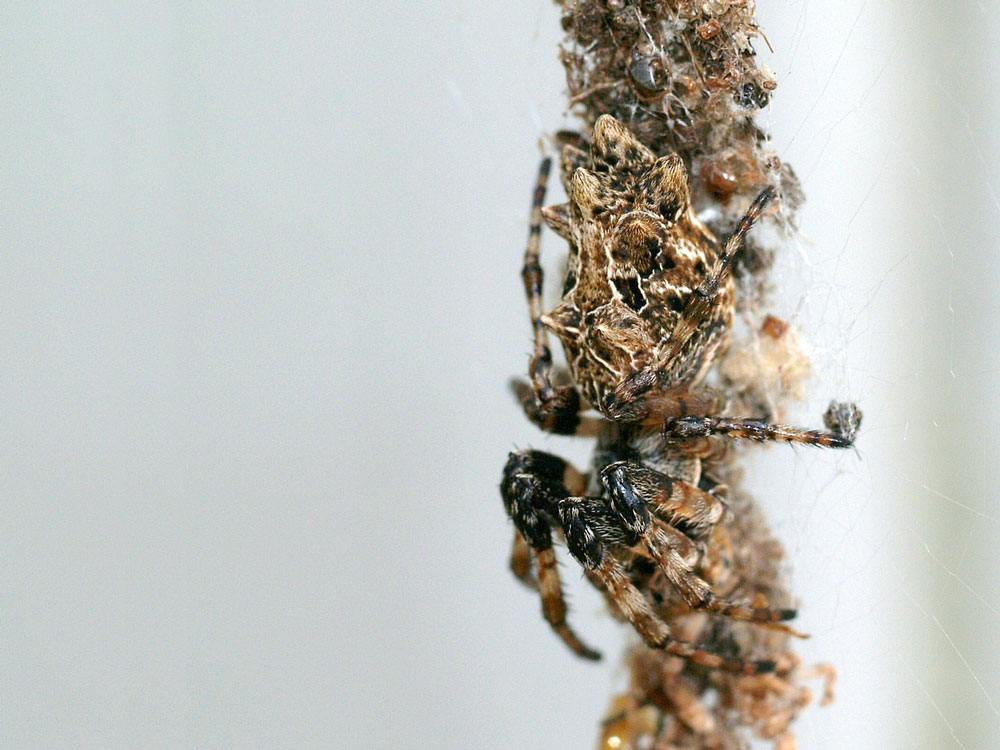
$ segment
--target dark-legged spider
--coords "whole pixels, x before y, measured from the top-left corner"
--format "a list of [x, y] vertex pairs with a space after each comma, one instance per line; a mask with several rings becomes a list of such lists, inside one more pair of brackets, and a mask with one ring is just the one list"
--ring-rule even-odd
[[[538, 586], [545, 618], [573, 651], [584, 658], [600, 658], [569, 628], [553, 545], [553, 532], [563, 537], [569, 550], [651, 647], [660, 648], [706, 667], [750, 674], [773, 670], [773, 660], [747, 661], [724, 657], [672, 639], [669, 626], [629, 578], [627, 565], [639, 555], [655, 564], [690, 609], [757, 623], [775, 623], [795, 617], [795, 610], [754, 607], [720, 598], [695, 571], [705, 541], [725, 510], [721, 498], [700, 488], [701, 460], [717, 449], [720, 438], [794, 442], [838, 448], [851, 446], [859, 415], [828, 420], [829, 431], [805, 430], [751, 419], [717, 416], [724, 405], [720, 396], [701, 383], [725, 343], [734, 313], [733, 259], [745, 236], [775, 194], [770, 186], [759, 193], [722, 249], [692, 210], [687, 170], [676, 153], [657, 158], [612, 116], [598, 118], [589, 151], [570, 144], [562, 150], [562, 179], [570, 200], [565, 204], [542, 208], [550, 160], [542, 162], [533, 203], [530, 232], [522, 272], [534, 335], [528, 382], [513, 384], [528, 418], [552, 434], [596, 434], [598, 441], [590, 480], [559, 457], [536, 451], [512, 452], [502, 474], [501, 495], [516, 529], [511, 565], [517, 576]], [[542, 312], [542, 270], [538, 260], [542, 219], [571, 246], [562, 302], [548, 314]], [[563, 344], [570, 373], [559, 380], [547, 341], [548, 330], [556, 334]], [[588, 405], [600, 413], [599, 418], [581, 415]]]

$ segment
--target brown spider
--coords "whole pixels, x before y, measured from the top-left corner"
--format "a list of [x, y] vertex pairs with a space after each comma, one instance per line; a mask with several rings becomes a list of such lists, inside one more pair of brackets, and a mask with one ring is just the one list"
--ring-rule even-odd
[[[503, 472], [500, 494], [516, 529], [511, 566], [517, 577], [538, 587], [546, 620], [576, 654], [592, 660], [601, 656], [579, 640], [568, 624], [552, 541], [555, 528], [592, 580], [604, 590], [647, 643], [706, 667], [751, 674], [773, 670], [774, 660], [749, 661], [721, 656], [672, 639], [669, 627], [629, 576], [629, 566], [641, 556], [655, 564], [689, 608], [756, 623], [775, 623], [793, 618], [796, 610], [756, 607], [719, 598], [695, 570], [707, 538], [726, 508], [718, 496], [699, 487], [702, 459], [712, 455], [722, 437], [785, 441], [840, 448], [852, 445], [858, 414], [828, 419], [829, 432], [798, 429], [753, 419], [718, 416], [723, 399], [701, 383], [726, 341], [734, 313], [733, 259], [743, 239], [775, 193], [769, 186], [757, 196], [722, 249], [692, 210], [687, 172], [678, 154], [657, 157], [611, 115], [597, 119], [590, 149], [568, 144], [562, 149], [562, 178], [570, 202], [542, 208], [550, 160], [542, 161], [534, 197], [530, 231], [522, 272], [535, 338], [529, 366], [530, 383], [513, 383], [527, 416], [542, 429], [553, 433], [597, 435], [597, 448], [589, 478], [555, 455], [528, 450], [511, 453]], [[545, 315], [542, 310], [542, 270], [538, 261], [542, 219], [571, 245], [561, 304]], [[568, 377], [557, 378], [546, 338], [549, 330], [561, 339], [569, 368]], [[600, 417], [581, 416], [589, 405]]]

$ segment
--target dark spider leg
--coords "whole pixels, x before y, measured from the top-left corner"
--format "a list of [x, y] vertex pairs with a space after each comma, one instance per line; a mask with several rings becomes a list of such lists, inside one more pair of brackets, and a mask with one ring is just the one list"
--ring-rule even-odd
[[672, 361], [691, 337], [713, 302], [722, 283], [731, 271], [733, 259], [742, 246], [744, 238], [766, 206], [775, 195], [775, 188], [768, 186], [753, 201], [724, 246], [723, 250], [717, 257], [710, 273], [700, 285], [694, 289], [671, 335], [671, 346], [664, 361]]
[[645, 502], [648, 508], [670, 523], [682, 523], [689, 528], [693, 536], [699, 536], [720, 520], [724, 511], [724, 505], [719, 498], [686, 481], [678, 480], [636, 462], [620, 461], [608, 465], [602, 472], [602, 481], [611, 493], [631, 493]]
[[[715, 595], [710, 586], [693, 571], [692, 562], [696, 552], [690, 539], [683, 532], [672, 525], [684, 521], [700, 526], [717, 522], [722, 512], [721, 501], [694, 486], [633, 462], [616, 462], [602, 470], [601, 479], [609, 494], [611, 506], [625, 533], [625, 543], [632, 546], [642, 542], [653, 560], [690, 607], [739, 620], [761, 623], [773, 623], [795, 618], [795, 609], [757, 608], [729, 601]], [[650, 520], [650, 510], [657, 513], [670, 524]]]
[[583, 643], [566, 622], [566, 608], [553, 547], [551, 526], [548, 519], [557, 517], [556, 503], [569, 494], [563, 480], [567, 475], [579, 477], [579, 473], [558, 457], [536, 451], [523, 451], [510, 454], [503, 473], [501, 492], [507, 511], [522, 538], [533, 551], [537, 565], [537, 581], [542, 603], [543, 615], [553, 629], [576, 654], [586, 659], [597, 660], [602, 655]]
[[538, 585], [537, 580], [532, 571], [532, 564], [531, 549], [519, 531], [515, 529], [510, 557], [509, 566], [513, 574], [528, 587], [537, 589]]
[[580, 422], [579, 413], [582, 407], [579, 395], [572, 387], [554, 385], [552, 381], [552, 357], [547, 338], [547, 332], [541, 320], [543, 312], [542, 303], [543, 272], [540, 262], [540, 238], [543, 218], [542, 211], [548, 177], [551, 166], [551, 159], [547, 158], [541, 162], [533, 198], [528, 242], [525, 250], [522, 277], [527, 298], [534, 338], [533, 351], [529, 361], [529, 373], [531, 381], [531, 394], [517, 392], [530, 419], [544, 430], [558, 434], [574, 434]]
[[701, 438], [713, 435], [721, 435], [734, 438], [742, 438], [758, 442], [773, 441], [808, 444], [836, 448], [847, 448], [853, 445], [852, 436], [839, 433], [804, 429], [782, 425], [769, 424], [761, 420], [750, 418], [737, 418], [702, 416], [684, 416], [666, 419], [663, 428], [664, 437], [670, 440], [683, 440]]
[[559, 502], [559, 511], [568, 547], [573, 555], [599, 579], [605, 590], [624, 616], [628, 619], [650, 647], [660, 649], [704, 667], [748, 675], [774, 671], [774, 660], [745, 661], [740, 659], [729, 659], [672, 639], [669, 627], [654, 611], [648, 600], [631, 582], [622, 565], [601, 541], [602, 535], [612, 535], [613, 520], [599, 499], [571, 497]]
[[772, 660], [749, 662], [737, 659], [728, 659], [672, 639], [668, 625], [656, 615], [647, 599], [629, 580], [621, 563], [605, 550], [604, 539], [616, 544], [623, 540], [620, 518], [598, 498], [569, 496], [562, 478], [567, 475], [567, 463], [557, 457], [537, 451], [523, 451], [510, 454], [502, 479], [501, 490], [507, 511], [525, 540], [535, 553], [544, 615], [554, 629], [573, 651], [584, 658], [597, 659], [600, 655], [582, 643], [565, 621], [566, 609], [556, 568], [549, 519], [559, 519], [570, 553], [598, 580], [622, 612], [648, 644], [706, 667], [744, 674], [754, 674], [772, 671], [775, 665]]
[[556, 434], [594, 437], [599, 433], [602, 419], [578, 413], [585, 407], [575, 390], [568, 386], [558, 385], [554, 386], [554, 391], [557, 395], [555, 401], [549, 401], [547, 406], [541, 404], [532, 385], [522, 380], [515, 379], [510, 382], [511, 388], [519, 402], [525, 415], [537, 426], [544, 431]]

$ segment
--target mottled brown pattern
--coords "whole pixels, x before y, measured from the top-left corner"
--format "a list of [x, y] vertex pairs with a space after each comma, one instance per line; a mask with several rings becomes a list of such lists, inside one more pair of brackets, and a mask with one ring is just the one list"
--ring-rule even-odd
[[[824, 418], [828, 433], [770, 424], [782, 412], [765, 385], [778, 377], [732, 360], [706, 388], [706, 375], [723, 356], [734, 311], [756, 318], [763, 304], [773, 246], [743, 244], [752, 224], [770, 207], [778, 206], [777, 224], [789, 227], [802, 197], [794, 172], [772, 152], [753, 117], [775, 88], [774, 76], [757, 62], [752, 43], [759, 38], [751, 0], [559, 0], [567, 37], [562, 50], [572, 106], [581, 117], [583, 133], [561, 133], [560, 175], [570, 201], [542, 209], [548, 162], [542, 164], [523, 270], [534, 339], [527, 381], [513, 384], [526, 415], [545, 432], [598, 438], [590, 473], [580, 474], [555, 455], [525, 450], [510, 453], [500, 486], [505, 506], [517, 530], [514, 567], [531, 583], [532, 569], [551, 566], [554, 539], [563, 541], [590, 581], [604, 593], [613, 614], [630, 623], [646, 644], [632, 648], [630, 690], [615, 701], [601, 738], [601, 748], [745, 748], [748, 729], [785, 750], [796, 744], [789, 723], [812, 696], [800, 681], [821, 674], [832, 679], [832, 670], [801, 667], [788, 640], [797, 633], [781, 621], [795, 614], [779, 573], [783, 552], [741, 486], [734, 444], [739, 440], [779, 440], [843, 448], [854, 441], [861, 415], [851, 404], [831, 404]], [[541, 218], [570, 246], [561, 302], [546, 314], [542, 305]], [[561, 590], [547, 572], [543, 608], [555, 632], [579, 655], [594, 656], [568, 628]], [[768, 326], [762, 336], [795, 352], [795, 336]], [[569, 370], [554, 365], [547, 334], [561, 338]]]
[[[583, 395], [592, 406], [602, 410], [606, 397], [628, 374], [659, 364], [694, 290], [704, 281], [719, 252], [714, 235], [693, 215], [687, 171], [676, 153], [658, 158], [614, 118], [604, 115], [595, 124], [591, 154], [584, 160], [579, 149], [569, 146], [564, 149], [562, 176], [570, 203], [542, 209], [546, 222], [571, 244], [563, 302], [540, 320], [563, 342], [573, 379], [582, 386]], [[702, 318], [681, 355], [669, 364], [669, 379], [680, 385], [697, 380], [723, 340], [732, 319], [732, 279], [727, 275], [720, 283], [711, 313]]]
[[[529, 367], [532, 385], [517, 388], [527, 415], [541, 427], [558, 433], [580, 426], [581, 395], [609, 420], [601, 430], [590, 482], [561, 458], [536, 451], [512, 452], [504, 471], [500, 492], [518, 533], [534, 552], [545, 618], [573, 652], [591, 659], [598, 656], [569, 628], [552, 547], [553, 529], [561, 531], [570, 549], [648, 644], [699, 665], [748, 675], [773, 669], [775, 661], [727, 657], [672, 638], [668, 622], [629, 578], [629, 565], [641, 557], [650, 561], [670, 584], [676, 604], [736, 620], [772, 624], [794, 617], [795, 611], [732, 601], [718, 595], [697, 571], [703, 555], [702, 543], [723, 514], [719, 500], [698, 487], [702, 458], [713, 454], [705, 440], [715, 435], [847, 447], [851, 442], [845, 436], [708, 414], [721, 404], [711, 392], [697, 389], [723, 340], [733, 315], [732, 261], [744, 238], [772, 196], [770, 188], [759, 194], [722, 248], [692, 214], [685, 168], [675, 154], [658, 158], [613, 117], [603, 115], [595, 125], [589, 158], [574, 144], [562, 158], [569, 204], [541, 210], [549, 163], [543, 163], [532, 205], [532, 223], [522, 271], [535, 340]], [[542, 315], [539, 217], [544, 215], [571, 247], [562, 303], [551, 313]], [[553, 330], [563, 342], [570, 369], [568, 382], [558, 383], [544, 329]], [[510, 566], [521, 579], [528, 578], [523, 552], [516, 544]]]

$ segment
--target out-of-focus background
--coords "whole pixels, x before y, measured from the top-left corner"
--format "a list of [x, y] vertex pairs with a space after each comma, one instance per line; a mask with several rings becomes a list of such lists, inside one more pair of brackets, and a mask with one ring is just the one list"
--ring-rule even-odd
[[[0, 744], [6, 747], [590, 748], [609, 696], [625, 679], [616, 651], [627, 637], [567, 563], [576, 628], [609, 654], [598, 667], [573, 659], [541, 620], [538, 603], [505, 569], [510, 532], [495, 485], [512, 446], [548, 447], [585, 463], [586, 444], [541, 436], [520, 416], [505, 381], [524, 369], [530, 340], [518, 274], [539, 137], [566, 124], [557, 8], [545, 2], [385, 4], [342, 0], [338, 3], [9, 5], [0, 12], [4, 94], [0, 106], [0, 309], [2, 316], [0, 515]], [[807, 710], [796, 726], [802, 748], [984, 748], [1000, 746], [1000, 554], [998, 328], [1000, 8], [996, 3], [760, 1], [758, 18], [774, 52], [756, 44], [780, 84], [762, 121], [805, 185], [800, 236], [779, 257], [773, 311], [804, 329], [816, 372], [791, 421], [815, 426], [829, 397], [857, 400], [866, 416], [855, 454], [777, 448], [750, 453], [748, 482], [787, 548], [809, 661], [833, 661], [841, 673], [834, 705]], [[544, 249], [554, 264], [562, 243], [549, 233]]]

